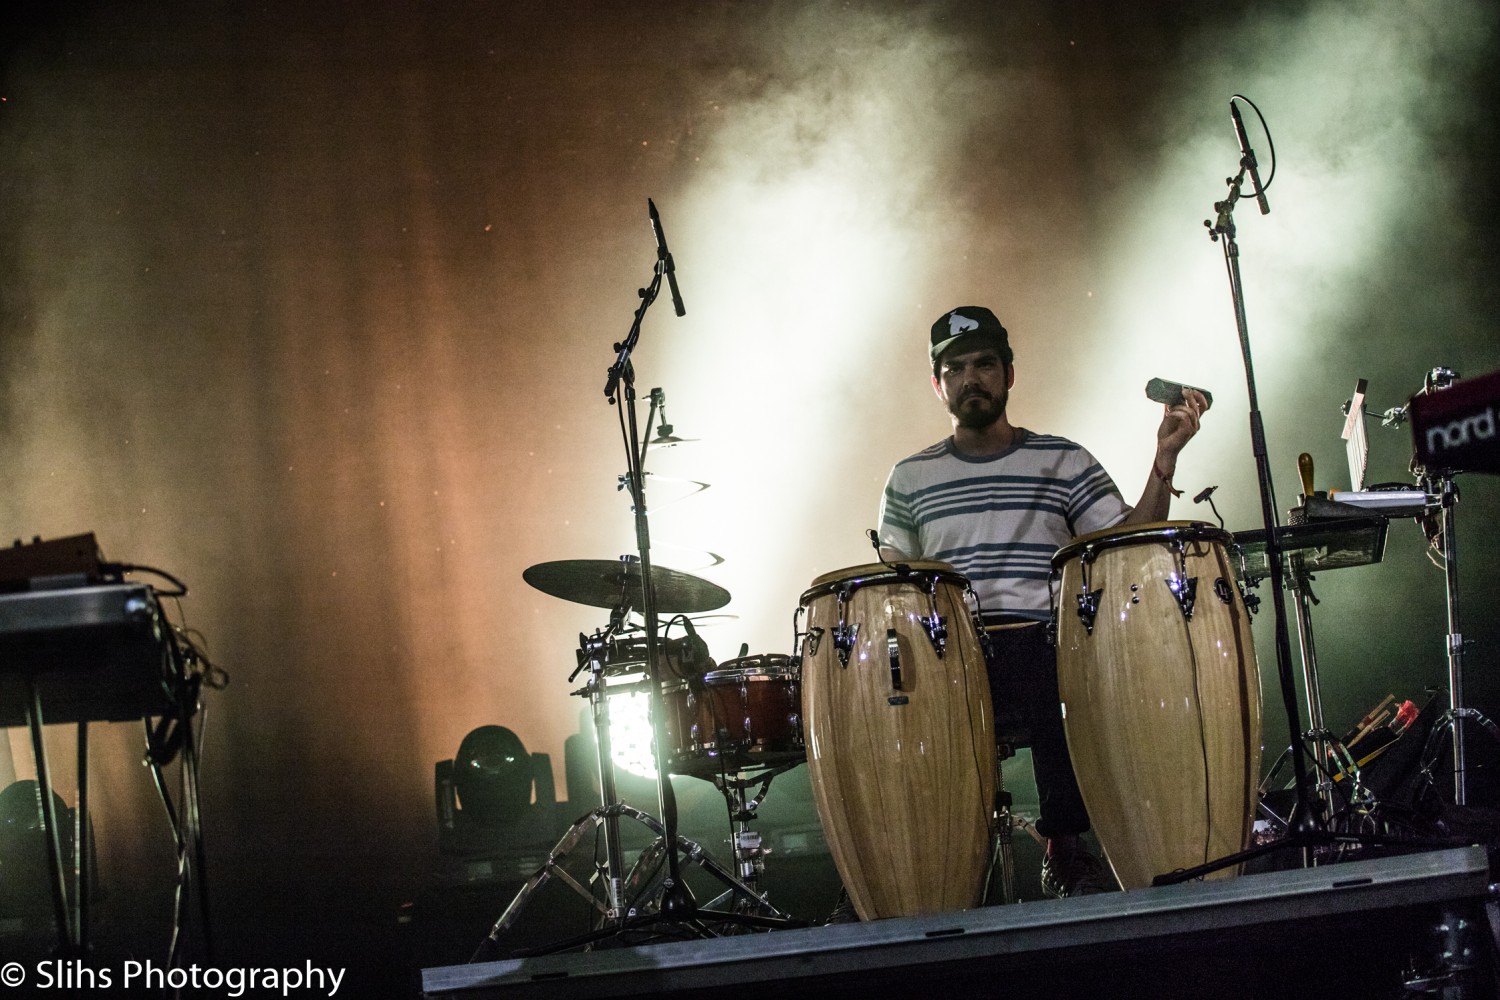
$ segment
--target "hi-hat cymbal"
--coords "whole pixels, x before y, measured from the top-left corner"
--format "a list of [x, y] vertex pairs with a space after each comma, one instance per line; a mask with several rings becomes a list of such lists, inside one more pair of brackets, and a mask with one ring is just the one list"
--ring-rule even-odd
[[[618, 560], [564, 560], [534, 565], [523, 572], [523, 579], [533, 587], [552, 596], [576, 603], [611, 609], [626, 605], [635, 610], [643, 610], [642, 577], [639, 565]], [[730, 595], [728, 591], [706, 580], [661, 566], [652, 566], [652, 578], [657, 613], [692, 614], [716, 610], [729, 602]]]

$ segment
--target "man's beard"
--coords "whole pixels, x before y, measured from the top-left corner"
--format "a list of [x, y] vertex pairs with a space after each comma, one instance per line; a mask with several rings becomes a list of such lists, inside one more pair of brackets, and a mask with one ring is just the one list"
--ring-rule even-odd
[[971, 391], [949, 406], [950, 413], [956, 418], [959, 425], [968, 429], [980, 430], [989, 427], [1004, 415], [1008, 399], [1008, 390], [1002, 389], [997, 398], [981, 391]]

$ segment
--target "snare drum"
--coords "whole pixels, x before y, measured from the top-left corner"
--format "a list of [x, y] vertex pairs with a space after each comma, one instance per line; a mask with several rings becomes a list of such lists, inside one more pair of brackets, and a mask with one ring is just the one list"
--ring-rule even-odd
[[668, 769], [673, 773], [709, 778], [718, 773], [800, 761], [805, 755], [802, 728], [802, 707], [798, 674], [787, 655], [746, 656], [725, 662], [698, 681], [676, 681], [663, 686]]
[[1232, 535], [1199, 522], [1164, 522], [1085, 535], [1057, 552], [1052, 565], [1060, 577], [1058, 620], [1058, 678], [1068, 744], [1080, 790], [1099, 840], [1124, 889], [1148, 886], [1156, 875], [1195, 866], [1246, 848], [1252, 831], [1260, 769], [1261, 688], [1248, 615], [1227, 551]]
[[865, 920], [969, 908], [979, 904], [990, 851], [996, 781], [996, 755], [988, 680], [966, 579], [942, 562], [911, 562], [902, 571], [883, 564], [864, 565], [818, 577], [800, 601], [807, 614], [801, 649], [803, 697], [811, 787], [830, 849], [856, 911]]

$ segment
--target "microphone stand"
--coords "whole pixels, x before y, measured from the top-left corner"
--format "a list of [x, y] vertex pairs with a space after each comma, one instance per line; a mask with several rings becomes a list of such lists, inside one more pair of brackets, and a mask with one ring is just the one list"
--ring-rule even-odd
[[[691, 920], [698, 910], [691, 891], [682, 879], [678, 845], [678, 820], [675, 796], [660, 750], [666, 745], [664, 714], [659, 705], [661, 679], [659, 675], [660, 643], [650, 551], [649, 529], [643, 469], [643, 446], [639, 444], [634, 373], [631, 356], [638, 342], [644, 316], [657, 297], [671, 257], [662, 252], [654, 268], [651, 282], [638, 292], [641, 301], [625, 341], [613, 345], [618, 357], [609, 370], [604, 393], [611, 405], [622, 405], [622, 421], [625, 425], [627, 461], [625, 484], [630, 492], [635, 525], [642, 589], [642, 607], [646, 636], [647, 675], [651, 693], [651, 713], [653, 733], [653, 756], [656, 764], [658, 808], [665, 832], [667, 868], [660, 913], [669, 918]], [[650, 211], [656, 225], [654, 204]], [[620, 398], [620, 385], [624, 387], [622, 404]]]
[[[572, 947], [662, 921], [679, 922], [707, 935], [714, 933], [704, 924], [705, 918], [761, 930], [805, 926], [804, 922], [781, 914], [771, 907], [772, 916], [701, 909], [681, 875], [681, 856], [686, 845], [694, 861], [705, 863], [695, 845], [678, 836], [678, 808], [662, 750], [667, 744], [664, 709], [661, 704], [662, 680], [657, 605], [653, 581], [643, 465], [647, 443], [638, 433], [634, 368], [630, 358], [638, 342], [644, 315], [658, 296], [664, 277], [668, 282], [678, 316], [684, 313], [674, 274], [675, 270], [654, 203], [647, 201], [658, 254], [650, 284], [637, 292], [641, 300], [626, 340], [613, 346], [618, 358], [610, 368], [604, 394], [612, 405], [620, 404], [623, 386], [621, 426], [629, 466], [623, 485], [630, 490], [642, 583], [642, 613], [645, 619], [647, 666], [653, 736], [653, 759], [656, 765], [658, 806], [662, 820], [661, 832], [667, 868], [658, 912], [639, 915], [624, 914], [615, 927], [592, 933], [561, 946]], [[718, 873], [730, 888], [764, 904], [764, 899], [743, 883]], [[664, 397], [658, 389], [653, 391], [647, 434]]]
[[[1279, 522], [1264, 429], [1259, 407], [1239, 264], [1239, 254], [1232, 211], [1241, 197], [1241, 185], [1254, 163], [1254, 154], [1243, 140], [1239, 174], [1226, 180], [1230, 190], [1228, 198], [1214, 205], [1217, 215], [1214, 223], [1205, 222], [1211, 241], [1222, 243], [1247, 384], [1251, 440], [1256, 466], [1269, 576], [1274, 597], [1275, 651], [1284, 707], [1293, 749], [1291, 753], [1297, 800], [1288, 822], [1290, 839], [1277, 847], [1297, 846], [1304, 849], [1304, 864], [1308, 863], [1311, 848], [1330, 842], [1320, 814], [1309, 797], [1305, 751], [1299, 736], [1301, 729], [1284, 596], [1285, 568], [1277, 532]], [[1197, 877], [1236, 864], [1265, 851], [1251, 849], [1188, 870], [1158, 877], [1153, 884], [1168, 884]], [[1264, 212], [1269, 210], [1257, 185], [1256, 195]]]

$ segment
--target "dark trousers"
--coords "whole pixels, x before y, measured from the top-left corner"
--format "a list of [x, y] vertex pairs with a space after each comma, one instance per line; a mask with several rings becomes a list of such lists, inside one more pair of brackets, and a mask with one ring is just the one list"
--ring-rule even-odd
[[1035, 779], [1040, 799], [1040, 817], [1035, 827], [1044, 838], [1083, 833], [1089, 829], [1089, 819], [1079, 791], [1067, 745], [1060, 706], [1055, 648], [1047, 642], [1045, 625], [1039, 623], [1022, 627], [996, 629], [989, 632], [990, 648], [987, 665], [996, 725], [997, 741], [1030, 746]]

